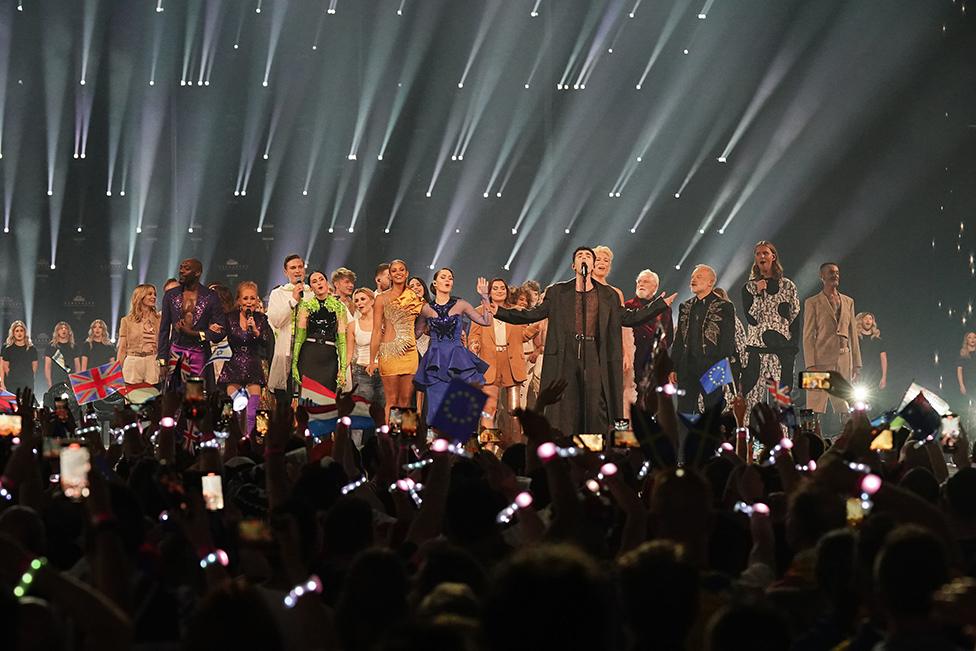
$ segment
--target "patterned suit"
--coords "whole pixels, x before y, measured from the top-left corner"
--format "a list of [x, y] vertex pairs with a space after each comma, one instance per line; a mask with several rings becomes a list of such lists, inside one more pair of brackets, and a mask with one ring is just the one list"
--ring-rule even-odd
[[710, 405], [722, 398], [722, 392], [717, 391], [704, 396], [699, 378], [714, 364], [727, 357], [730, 362], [734, 377], [740, 377], [740, 366], [736, 346], [736, 322], [734, 305], [729, 301], [722, 299], [713, 292], [701, 299], [694, 297], [682, 303], [679, 308], [678, 321], [672, 348], [672, 356], [679, 385], [687, 394], [679, 398], [679, 410], [687, 414], [699, 411], [699, 395], [703, 397], [704, 404]]

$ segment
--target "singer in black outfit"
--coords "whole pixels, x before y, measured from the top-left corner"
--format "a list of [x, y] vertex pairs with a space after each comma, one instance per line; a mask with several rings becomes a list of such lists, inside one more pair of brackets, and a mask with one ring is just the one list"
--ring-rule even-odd
[[561, 401], [546, 407], [545, 414], [553, 426], [567, 435], [608, 432], [613, 419], [621, 418], [623, 411], [622, 358], [622, 327], [634, 327], [646, 322], [664, 311], [673, 301], [676, 295], [658, 297], [640, 309], [630, 310], [623, 307], [616, 292], [609, 287], [592, 281], [590, 271], [595, 261], [595, 254], [590, 247], [578, 247], [573, 256], [574, 280], [554, 284], [547, 288], [543, 302], [537, 306], [526, 310], [499, 307], [494, 317], [502, 321], [515, 324], [527, 324], [549, 318], [541, 384], [543, 388], [561, 378], [568, 383]]

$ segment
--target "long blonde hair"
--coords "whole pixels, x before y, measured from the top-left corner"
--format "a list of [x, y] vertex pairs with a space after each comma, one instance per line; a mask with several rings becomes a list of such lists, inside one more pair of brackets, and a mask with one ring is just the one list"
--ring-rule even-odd
[[156, 291], [155, 285], [149, 284], [139, 284], [134, 289], [131, 298], [130, 310], [127, 316], [132, 320], [137, 323], [141, 322], [146, 313], [154, 317], [158, 314], [154, 307], [147, 309], [142, 305], [142, 302], [149, 292], [149, 290]]
[[27, 347], [28, 348], [32, 347], [32, 341], [25, 322], [20, 320], [15, 320], [10, 326], [8, 330], [8, 335], [5, 342], [7, 346], [15, 345], [14, 335], [13, 333], [15, 328], [19, 326], [24, 328]]
[[874, 321], [874, 325], [868, 334], [871, 339], [880, 339], [880, 330], [877, 324], [876, 318], [873, 313], [867, 312], [861, 312], [856, 315], [855, 319], [859, 329], [859, 334], [863, 334], [860, 329], [862, 320], [866, 316], [871, 316]]
[[960, 356], [964, 358], [970, 358], [970, 352], [968, 349], [966, 342], [967, 338], [972, 334], [976, 334], [976, 332], [970, 331], [964, 334], [964, 336], [960, 352]]
[[90, 344], [95, 343], [93, 331], [96, 325], [100, 325], [103, 333], [103, 341], [97, 343], [109, 343], [110, 335], [107, 325], [102, 319], [96, 319], [91, 322], [88, 332], [88, 335], [85, 341]]
[[71, 325], [64, 321], [58, 321], [55, 325], [52, 331], [51, 341], [52, 345], [59, 345], [60, 343], [57, 339], [57, 331], [62, 325], [66, 327], [68, 332], [68, 343], [71, 347], [75, 347], [75, 337]]

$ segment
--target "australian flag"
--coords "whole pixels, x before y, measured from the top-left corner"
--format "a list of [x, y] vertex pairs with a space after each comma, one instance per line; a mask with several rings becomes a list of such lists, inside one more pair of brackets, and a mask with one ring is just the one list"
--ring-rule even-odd
[[723, 358], [706, 371], [704, 375], [700, 378], [700, 383], [705, 393], [710, 394], [725, 385], [733, 382], [733, 376], [730, 364], [728, 358]]
[[476, 432], [487, 397], [480, 389], [456, 378], [451, 381], [437, 410], [430, 422], [430, 426], [456, 441], [465, 442]]

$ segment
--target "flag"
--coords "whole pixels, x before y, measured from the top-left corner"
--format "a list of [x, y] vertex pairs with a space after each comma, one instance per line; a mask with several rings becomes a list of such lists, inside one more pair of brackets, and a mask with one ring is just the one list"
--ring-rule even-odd
[[184, 383], [187, 378], [194, 375], [190, 360], [187, 356], [181, 354], [179, 355], [173, 355], [169, 361], [167, 366], [171, 374], [177, 369], [179, 368], [180, 378]]
[[487, 397], [480, 389], [454, 377], [449, 384], [438, 408], [430, 422], [431, 427], [459, 442], [465, 442], [476, 432]]
[[15, 412], [17, 408], [17, 403], [15, 394], [12, 393], [5, 390], [0, 390], [0, 411], [7, 412]]
[[212, 351], [209, 359], [206, 363], [205, 366], [212, 364], [218, 361], [226, 361], [231, 359], [233, 354], [229, 343], [228, 343], [226, 339], [216, 344]]
[[103, 399], [116, 392], [125, 386], [122, 373], [122, 366], [120, 362], [112, 362], [78, 373], [68, 374], [72, 390], [77, 400], [79, 405]]
[[142, 404], [161, 394], [155, 385], [147, 383], [137, 383], [135, 384], [128, 384], [118, 389], [118, 393], [124, 397], [130, 404]]
[[915, 438], [922, 439], [939, 431], [941, 424], [941, 417], [924, 394], [920, 391], [914, 398], [906, 404], [899, 414], [908, 424], [915, 433]]
[[70, 369], [67, 368], [63, 354], [60, 348], [55, 348], [54, 353], [50, 356], [52, 360], [66, 372], [70, 373]]
[[791, 406], [791, 399], [789, 395], [774, 378], [770, 377], [767, 382], [767, 387], [769, 392], [772, 396], [776, 403], [783, 407]]
[[[338, 421], [338, 413], [336, 403], [336, 394], [325, 386], [304, 375], [301, 382], [301, 397], [304, 402], [304, 407], [309, 416], [308, 430], [315, 437], [326, 436], [334, 432]], [[369, 413], [370, 402], [361, 396], [352, 395], [353, 409], [349, 416], [352, 422], [351, 429], [371, 429], [376, 426]]]
[[725, 385], [733, 383], [733, 376], [730, 364], [728, 358], [723, 358], [706, 371], [700, 378], [700, 383], [705, 393], [710, 394]]

